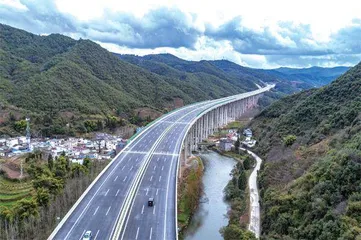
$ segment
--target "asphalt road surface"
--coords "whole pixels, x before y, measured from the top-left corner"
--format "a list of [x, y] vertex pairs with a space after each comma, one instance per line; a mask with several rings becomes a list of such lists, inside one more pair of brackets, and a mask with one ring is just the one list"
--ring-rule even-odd
[[[60, 223], [48, 239], [66, 240], [70, 239], [79, 240], [87, 230], [92, 231], [93, 239], [111, 239], [115, 235], [122, 239], [176, 239], [177, 231], [176, 227], [175, 212], [176, 171], [183, 138], [191, 122], [205, 110], [227, 99], [235, 99], [231, 97], [197, 103], [172, 112], [164, 116], [147, 128], [124, 149], [108, 166], [94, 183], [87, 190]], [[147, 207], [148, 197], [154, 197], [154, 207]], [[121, 228], [117, 225], [118, 219], [123, 219], [123, 224]], [[121, 218], [121, 213], [126, 212], [125, 218]], [[134, 189], [135, 195], [131, 198], [129, 197]], [[121, 230], [118, 235], [114, 233], [118, 230]], [[129, 202], [130, 208], [125, 207]], [[136, 181], [138, 175], [140, 182]]]

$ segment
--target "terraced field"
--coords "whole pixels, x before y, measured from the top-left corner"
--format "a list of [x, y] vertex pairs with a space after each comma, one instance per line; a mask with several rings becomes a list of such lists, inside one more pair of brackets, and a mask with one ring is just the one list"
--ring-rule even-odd
[[21, 199], [30, 197], [33, 191], [34, 191], [33, 186], [31, 181], [17, 182], [19, 181], [11, 181], [1, 176], [0, 177], [0, 206], [4, 206], [9, 207], [13, 206], [16, 202], [17, 201]]

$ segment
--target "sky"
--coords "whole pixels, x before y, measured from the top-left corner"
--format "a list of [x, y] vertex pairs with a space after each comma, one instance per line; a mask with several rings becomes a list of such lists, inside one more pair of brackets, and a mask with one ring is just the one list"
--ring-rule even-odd
[[5, 24], [37, 34], [46, 35], [53, 33], [60, 33], [76, 39], [80, 38], [93, 40], [108, 50], [116, 53], [141, 55], [163, 53], [170, 53], [187, 60], [205, 60], [226, 59], [241, 65], [256, 68], [297, 67], [306, 67], [317, 66], [330, 67], [342, 65], [349, 66], [357, 64], [361, 59], [361, 1], [355, 0], [231, 0], [212, 1], [196, 0], [99, 0], [0, 0], [0, 23]]

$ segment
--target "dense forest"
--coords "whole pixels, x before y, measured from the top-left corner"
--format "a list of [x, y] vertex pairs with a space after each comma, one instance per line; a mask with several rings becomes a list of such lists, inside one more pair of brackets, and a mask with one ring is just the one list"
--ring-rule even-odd
[[212, 61], [206, 60], [198, 61], [187, 61], [176, 57], [170, 54], [157, 54], [142, 56], [114, 54], [123, 60], [139, 66], [156, 74], [174, 79], [179, 79], [192, 85], [193, 89], [197, 91], [205, 87], [203, 82], [207, 82], [209, 89], [217, 91], [220, 83], [230, 91], [236, 86], [248, 90], [253, 90], [256, 83], [261, 86], [267, 83], [276, 83], [276, 90], [282, 93], [288, 94], [315, 87], [324, 85], [335, 79], [347, 70], [347, 67], [327, 68], [319, 68], [297, 69], [287, 68], [288, 72], [284, 68], [269, 70], [255, 69], [241, 66], [227, 60], [216, 60]]
[[358, 64], [329, 85], [318, 89], [308, 90], [279, 100], [263, 111], [251, 124], [259, 143], [256, 150], [263, 156], [266, 161], [261, 170], [259, 182], [261, 190], [262, 226], [262, 239], [361, 239], [361, 136], [361, 64]]
[[3, 185], [2, 194], [7, 195], [4, 191], [12, 192], [21, 186], [28, 183], [32, 184], [32, 189], [29, 196], [22, 197], [10, 205], [2, 203], [0, 207], [0, 239], [46, 239], [59, 221], [68, 211], [95, 178], [109, 162], [92, 161], [87, 158], [84, 159], [83, 164], [73, 163], [64, 154], [54, 159], [49, 155], [48, 161], [44, 161], [41, 152], [34, 152], [27, 155], [24, 162], [25, 170], [27, 174], [26, 178], [21, 180], [13, 179], [12, 187], [7, 189], [7, 185]]
[[218, 98], [251, 90], [258, 89], [253, 81], [232, 78], [230, 81], [229, 76], [216, 77], [218, 69], [212, 69], [214, 74], [194, 73], [196, 77], [188, 78], [182, 74], [177, 76], [170, 74], [157, 74], [120, 59], [97, 44], [88, 40], [75, 40], [59, 34], [53, 34], [46, 36], [39, 36], [5, 25], [0, 24], [0, 132], [15, 135], [21, 133], [15, 127], [9, 128], [3, 127], [13, 125], [15, 121], [30, 116], [34, 125], [40, 125], [43, 135], [60, 134], [71, 135], [75, 132], [87, 130], [84, 122], [89, 119], [95, 122], [101, 121], [105, 125], [107, 116], [115, 116], [120, 121], [124, 119], [135, 124], [139, 123], [134, 115], [134, 109], [145, 107], [161, 114], [174, 108], [174, 101], [179, 99], [185, 104], [208, 99]]
[[[40, 136], [63, 135], [69, 135], [106, 129], [110, 129], [108, 119], [115, 119], [118, 126], [130, 124], [141, 125], [151, 120], [138, 116], [136, 110], [144, 107], [152, 118], [180, 106], [175, 103], [188, 104], [193, 102], [223, 97], [256, 89], [268, 83], [277, 83], [275, 90], [267, 95], [262, 101], [263, 107], [284, 95], [314, 86], [304, 80], [289, 81], [288, 77], [291, 73], [268, 71], [243, 67], [226, 60], [212, 61], [185, 61], [169, 54], [150, 55], [142, 57], [130, 55], [122, 55], [110, 53], [99, 45], [89, 40], [75, 40], [59, 34], [51, 34], [47, 36], [41, 36], [29, 33], [0, 23], [0, 134], [16, 135], [24, 134], [23, 129], [15, 126], [28, 115], [32, 120], [32, 128], [38, 132]], [[341, 70], [331, 76], [334, 77], [342, 72]]]

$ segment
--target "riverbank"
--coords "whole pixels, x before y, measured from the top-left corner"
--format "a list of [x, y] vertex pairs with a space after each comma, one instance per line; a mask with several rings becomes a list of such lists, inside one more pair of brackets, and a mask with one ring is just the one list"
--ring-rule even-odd
[[[248, 229], [249, 230], [255, 234], [256, 238], [259, 238], [260, 234], [260, 210], [259, 197], [259, 193], [257, 181], [258, 172], [260, 169], [263, 160], [251, 151], [250, 150], [246, 150], [248, 154], [250, 154], [256, 161], [256, 165], [251, 174], [248, 180], [248, 187], [250, 190], [250, 220], [249, 224]], [[242, 149], [240, 150], [244, 150], [246, 149]]]
[[231, 178], [230, 173], [236, 163], [234, 159], [220, 155], [212, 150], [206, 153], [200, 154], [200, 156], [204, 164], [204, 172], [202, 180], [203, 187], [203, 193], [199, 201], [199, 205], [193, 215], [189, 225], [184, 234], [184, 238], [187, 240], [209, 239], [216, 240], [222, 240], [223, 238], [219, 230], [222, 227], [227, 225], [229, 220], [227, 214], [230, 208], [229, 202], [224, 199], [224, 189]]
[[183, 178], [178, 188], [178, 218], [179, 236], [180, 239], [183, 239], [183, 234], [185, 230], [188, 226], [191, 220], [192, 216], [194, 212], [197, 208], [199, 204], [199, 200], [201, 196], [203, 187], [202, 180], [203, 172], [204, 168], [203, 163], [200, 157], [194, 157], [190, 159], [187, 167], [183, 173]]
[[231, 207], [228, 213], [229, 221], [228, 225], [224, 227], [220, 230], [225, 240], [238, 239], [256, 239], [255, 235], [250, 231], [248, 230], [250, 206], [250, 194], [249, 187], [247, 183], [253, 169], [254, 163], [255, 165], [253, 158], [248, 155], [245, 151], [240, 151], [240, 153], [228, 152], [221, 152], [220, 154], [234, 158], [237, 162], [231, 173], [232, 178], [229, 182], [225, 190], [225, 194], [230, 203]]

